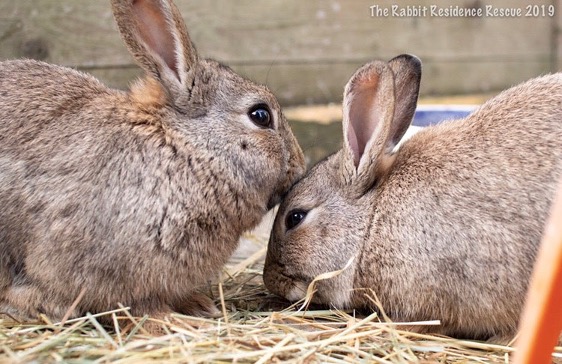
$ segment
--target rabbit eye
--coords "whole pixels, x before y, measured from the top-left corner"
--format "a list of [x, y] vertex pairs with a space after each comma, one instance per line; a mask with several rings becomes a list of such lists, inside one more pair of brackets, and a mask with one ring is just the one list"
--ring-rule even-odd
[[271, 127], [271, 121], [272, 119], [271, 114], [267, 106], [262, 104], [258, 104], [251, 109], [248, 114], [253, 123], [262, 128], [267, 128]]
[[289, 230], [295, 227], [300, 224], [301, 221], [306, 217], [307, 213], [307, 212], [300, 210], [291, 210], [287, 215], [285, 221], [286, 229]]

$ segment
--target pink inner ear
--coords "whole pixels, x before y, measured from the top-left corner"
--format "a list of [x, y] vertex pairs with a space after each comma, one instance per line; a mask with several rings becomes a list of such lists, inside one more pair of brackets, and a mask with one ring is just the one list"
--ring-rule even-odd
[[133, 13], [138, 25], [138, 31], [142, 40], [146, 43], [150, 50], [162, 58], [166, 64], [175, 74], [179, 80], [179, 73], [176, 55], [176, 46], [172, 31], [169, 29], [169, 25], [161, 10], [159, 9], [156, 1], [144, 0], [135, 0], [133, 3]]
[[359, 147], [356, 132], [351, 122], [348, 128], [347, 135], [349, 146], [353, 154], [355, 167], [357, 167], [359, 163], [360, 158], [360, 154], [362, 154], [364, 150], [359, 151]]
[[354, 163], [357, 168], [367, 145], [380, 121], [380, 116], [375, 109], [375, 100], [377, 88], [377, 84], [376, 79], [364, 83], [354, 91], [351, 102], [349, 112], [349, 122], [347, 134], [349, 145], [354, 155]]

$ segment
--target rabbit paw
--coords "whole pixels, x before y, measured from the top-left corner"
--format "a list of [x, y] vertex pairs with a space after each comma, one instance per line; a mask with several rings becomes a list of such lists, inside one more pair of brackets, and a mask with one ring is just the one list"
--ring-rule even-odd
[[190, 296], [186, 298], [181, 302], [176, 304], [173, 308], [179, 313], [192, 316], [215, 318], [223, 316], [221, 312], [215, 305], [212, 299], [202, 293], [196, 292]]

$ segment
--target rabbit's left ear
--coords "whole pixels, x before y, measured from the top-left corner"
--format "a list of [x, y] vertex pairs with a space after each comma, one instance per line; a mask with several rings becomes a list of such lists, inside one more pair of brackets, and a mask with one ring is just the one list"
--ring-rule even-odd
[[344, 139], [342, 167], [344, 180], [347, 184], [351, 183], [359, 187], [363, 191], [371, 187], [376, 180], [387, 171], [392, 162], [391, 155], [394, 148], [398, 143], [408, 128], [415, 112], [421, 76], [421, 63], [418, 58], [408, 55], [400, 55], [387, 63], [376, 61], [368, 64], [359, 69], [352, 77], [345, 87], [343, 106], [343, 133]]
[[194, 78], [194, 69], [198, 62], [197, 52], [189, 37], [184, 20], [174, 3], [170, 0], [112, 0], [112, 6], [114, 15], [121, 34], [129, 50], [142, 68], [176, 97], [184, 93], [189, 92]]

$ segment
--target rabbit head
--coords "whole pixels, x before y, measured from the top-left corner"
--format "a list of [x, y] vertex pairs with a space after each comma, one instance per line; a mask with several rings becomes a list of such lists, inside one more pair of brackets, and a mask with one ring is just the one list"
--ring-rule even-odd
[[375, 61], [359, 69], [345, 87], [343, 105], [343, 148], [314, 167], [291, 188], [280, 207], [274, 223], [264, 269], [264, 282], [271, 291], [294, 301], [303, 298], [310, 283], [322, 273], [344, 270], [329, 279], [316, 280], [313, 301], [342, 308], [381, 308], [395, 321], [441, 320], [441, 326], [417, 329], [461, 337], [502, 340], [514, 335], [543, 226], [557, 183], [562, 174], [562, 73], [540, 77], [507, 90], [487, 102], [465, 119], [453, 120], [425, 128], [395, 148], [412, 120], [419, 88], [421, 69], [419, 60], [411, 56], [400, 56], [386, 63]]
[[176, 112], [170, 119], [161, 121], [171, 124], [165, 126], [187, 135], [190, 143], [200, 143], [196, 147], [208, 150], [228, 162], [239, 178], [236, 182], [243, 185], [246, 190], [254, 192], [255, 204], [270, 208], [279, 202], [280, 197], [304, 171], [304, 158], [275, 97], [265, 86], [259, 85], [240, 77], [229, 68], [213, 60], [201, 59], [189, 37], [185, 24], [179, 11], [172, 1], [130, 0], [112, 0], [113, 11], [120, 31], [130, 52], [148, 76], [136, 84], [132, 91], [133, 99], [146, 107], [166, 103]]
[[359, 69], [345, 87], [343, 110], [344, 148], [318, 164], [290, 190], [278, 212], [270, 239], [264, 274], [264, 281], [269, 289], [291, 300], [297, 300], [304, 297], [307, 287], [314, 277], [326, 272], [340, 270], [352, 259], [350, 266], [336, 277], [318, 282], [314, 300], [320, 303], [329, 303], [339, 307], [349, 306], [362, 248], [367, 235], [372, 217], [369, 206], [371, 197], [370, 190], [383, 179], [393, 161], [392, 151], [406, 131], [414, 115], [421, 75], [421, 63], [416, 57], [405, 55], [394, 58], [389, 62], [372, 62]]

